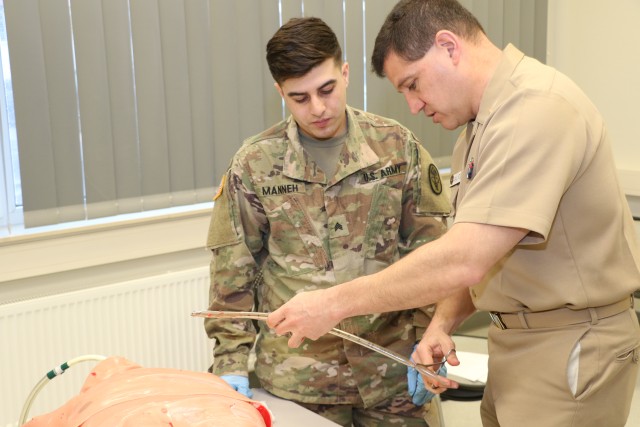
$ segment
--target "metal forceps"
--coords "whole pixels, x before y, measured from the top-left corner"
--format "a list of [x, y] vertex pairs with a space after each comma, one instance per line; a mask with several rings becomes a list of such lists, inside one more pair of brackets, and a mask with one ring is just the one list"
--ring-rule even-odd
[[[431, 378], [437, 381], [438, 376], [425, 365], [420, 364], [408, 359], [393, 351], [357, 336], [333, 327], [328, 333], [348, 340], [381, 354], [406, 366], [416, 369], [420, 373], [427, 377]], [[190, 313], [192, 317], [218, 318], [233, 319], [249, 319], [265, 321], [269, 313], [263, 312], [221, 311], [197, 311]], [[433, 365], [441, 365], [439, 363]]]

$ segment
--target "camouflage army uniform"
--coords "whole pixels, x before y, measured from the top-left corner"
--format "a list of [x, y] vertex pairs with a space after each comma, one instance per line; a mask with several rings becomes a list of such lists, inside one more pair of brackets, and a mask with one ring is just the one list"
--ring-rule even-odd
[[[395, 121], [347, 107], [348, 133], [335, 176], [328, 178], [303, 151], [295, 121], [290, 118], [245, 141], [233, 159], [220, 187], [213, 211], [207, 246], [212, 250], [210, 300], [210, 310], [273, 311], [299, 292], [329, 287], [384, 268], [420, 245], [439, 237], [446, 229], [443, 218], [449, 211], [449, 204], [430, 156], [410, 132]], [[406, 367], [354, 343], [329, 335], [315, 341], [307, 340], [297, 349], [287, 348], [287, 337], [279, 337], [263, 324], [258, 324], [255, 372], [264, 388], [277, 396], [300, 402], [322, 404], [363, 404], [368, 407], [400, 393], [406, 393]], [[429, 308], [348, 318], [339, 324], [339, 328], [377, 343], [408, 357], [428, 322]], [[206, 319], [204, 324], [210, 338], [216, 338], [212, 371], [218, 375], [231, 374], [247, 375], [248, 354], [256, 336], [255, 324], [250, 321]]]

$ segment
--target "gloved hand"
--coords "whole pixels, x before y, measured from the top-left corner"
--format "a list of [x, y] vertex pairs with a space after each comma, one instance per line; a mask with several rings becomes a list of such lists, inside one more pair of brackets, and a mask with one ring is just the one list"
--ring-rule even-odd
[[239, 375], [223, 375], [219, 377], [229, 384], [233, 388], [240, 393], [249, 398], [253, 398], [253, 394], [249, 386], [249, 381], [248, 377], [243, 376]]
[[[412, 398], [412, 402], [417, 406], [421, 406], [430, 401], [435, 395], [435, 394], [425, 388], [424, 382], [420, 373], [414, 368], [408, 367], [407, 373], [408, 389], [409, 394]], [[446, 376], [447, 372], [446, 366], [442, 365], [436, 373], [441, 376]]]

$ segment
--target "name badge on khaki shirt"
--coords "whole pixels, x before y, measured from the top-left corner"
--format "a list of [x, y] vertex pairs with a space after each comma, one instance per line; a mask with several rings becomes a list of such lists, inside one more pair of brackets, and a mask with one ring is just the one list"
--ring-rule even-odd
[[460, 184], [461, 180], [461, 171], [459, 171], [451, 176], [450, 181], [450, 187], [456, 186], [456, 185]]

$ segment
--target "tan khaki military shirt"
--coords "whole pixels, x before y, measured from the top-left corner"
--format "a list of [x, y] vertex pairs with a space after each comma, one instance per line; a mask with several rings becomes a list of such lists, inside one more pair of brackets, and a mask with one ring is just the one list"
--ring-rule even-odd
[[491, 274], [471, 291], [478, 309], [503, 312], [542, 311], [565, 306], [574, 309], [602, 306], [622, 300], [640, 286], [639, 257], [632, 220], [625, 197], [619, 185], [608, 135], [600, 113], [580, 89], [565, 76], [553, 69], [525, 56], [510, 44], [504, 51], [502, 61], [485, 91], [476, 120], [468, 126], [454, 148], [451, 185], [456, 222], [470, 222], [529, 229], [529, 236], [499, 263]]

